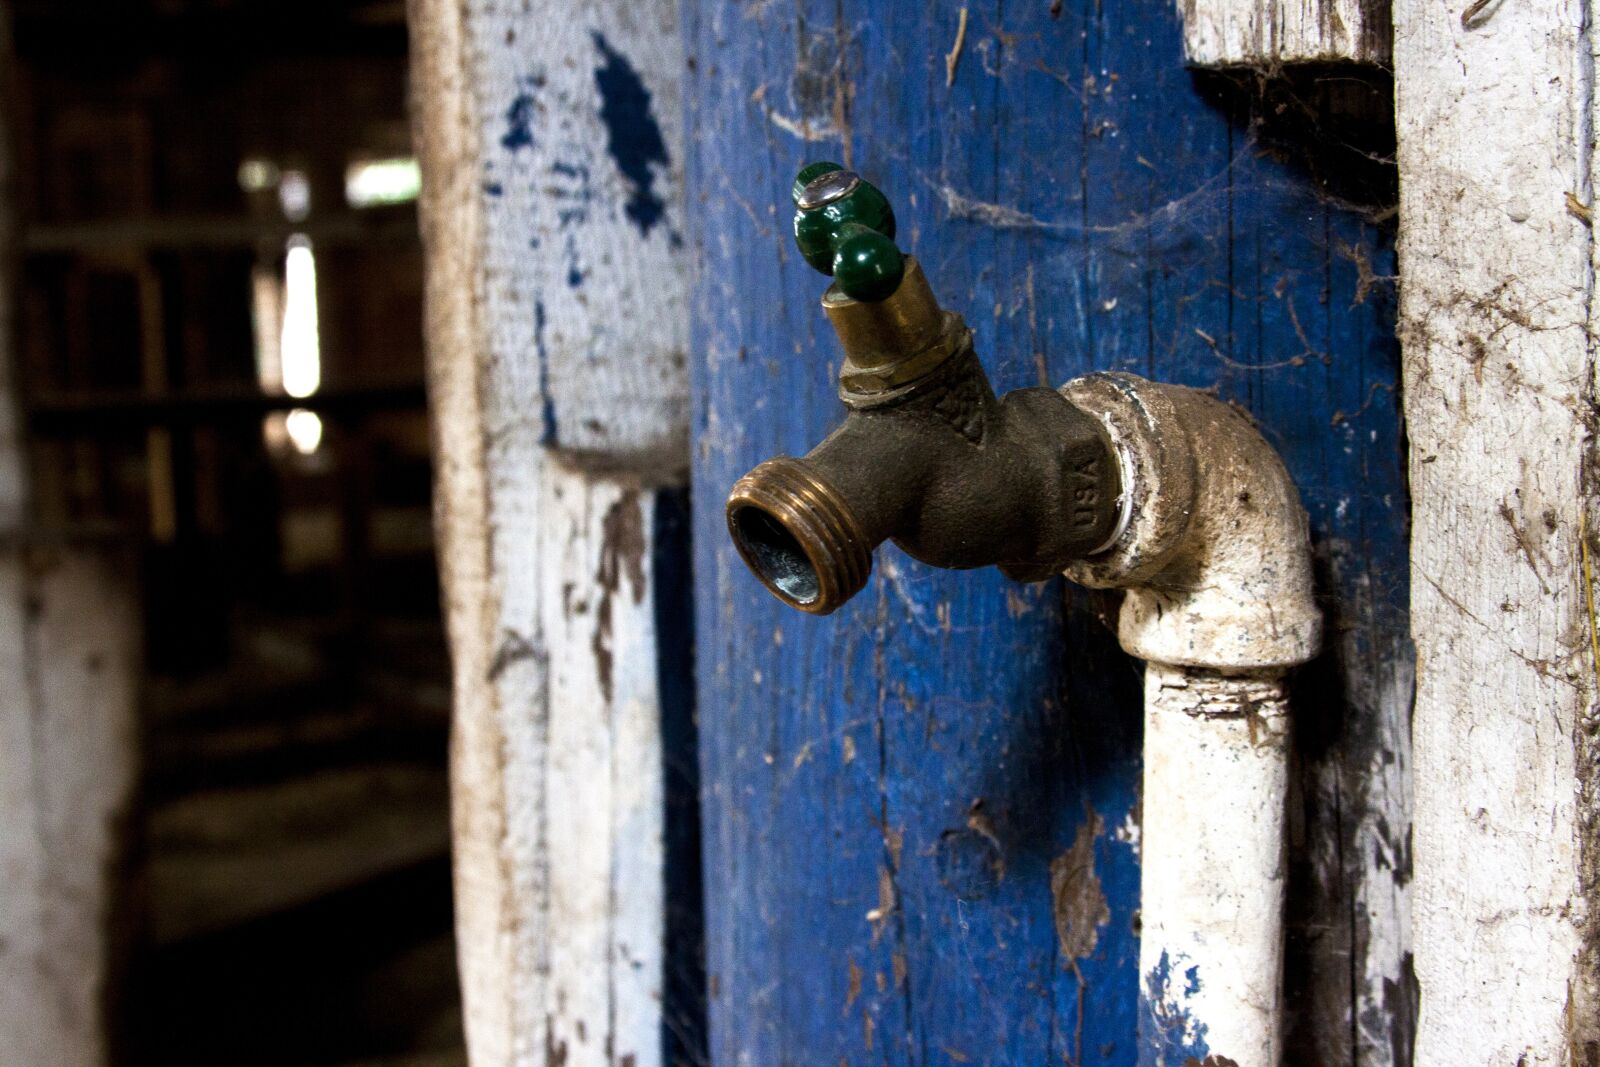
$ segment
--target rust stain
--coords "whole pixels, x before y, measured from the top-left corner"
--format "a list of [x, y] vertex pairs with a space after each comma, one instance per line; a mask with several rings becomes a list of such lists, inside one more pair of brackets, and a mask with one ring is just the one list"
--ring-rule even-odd
[[1055, 924], [1062, 955], [1071, 961], [1081, 960], [1091, 955], [1097, 947], [1099, 928], [1109, 922], [1110, 912], [1094, 863], [1094, 844], [1104, 828], [1103, 820], [1091, 807], [1083, 824], [1079, 828], [1072, 846], [1050, 863], [1050, 877]]
[[861, 993], [863, 973], [860, 966], [852, 959], [849, 963], [847, 997], [843, 1012], [847, 1014]]
[[1565, 195], [1565, 204], [1567, 212], [1586, 226], [1592, 226], [1594, 219], [1594, 212], [1592, 207], [1584, 203], [1575, 193], [1568, 191]]
[[612, 606], [614, 597], [620, 591], [625, 574], [635, 604], [642, 603], [645, 593], [644, 555], [646, 550], [646, 540], [637, 492], [630, 490], [623, 493], [603, 517], [600, 560], [595, 577], [600, 593], [596, 616], [596, 624], [591, 644], [603, 698], [609, 703], [613, 697]]
[[568, 1050], [566, 1042], [556, 1036], [553, 1017], [547, 1016], [546, 1023], [546, 1042], [545, 1059], [546, 1067], [564, 1067], [568, 1058]]

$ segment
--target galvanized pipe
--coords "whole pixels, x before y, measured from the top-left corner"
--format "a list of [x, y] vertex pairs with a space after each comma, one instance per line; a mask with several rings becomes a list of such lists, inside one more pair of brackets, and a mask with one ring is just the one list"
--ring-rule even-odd
[[1279, 1067], [1283, 1030], [1281, 983], [1289, 717], [1284, 672], [1316, 654], [1322, 621], [1314, 600], [1306, 516], [1283, 464], [1242, 413], [1204, 393], [1121, 374], [1098, 374], [1071, 382], [1062, 390], [1079, 408], [1102, 417], [1119, 454], [1130, 522], [1108, 550], [1066, 568], [1068, 577], [1087, 585], [1126, 589], [1118, 636], [1126, 651], [1147, 660], [1143, 797], [1140, 1067], [1183, 1067], [1190, 1062]]

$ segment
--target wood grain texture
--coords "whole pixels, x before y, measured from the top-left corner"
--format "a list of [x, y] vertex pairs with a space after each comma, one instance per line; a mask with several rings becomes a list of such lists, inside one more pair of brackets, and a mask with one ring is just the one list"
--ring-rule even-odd
[[1198, 66], [1244, 66], [1272, 68], [1281, 64], [1351, 62], [1385, 64], [1391, 53], [1390, 0], [1178, 0], [1183, 17], [1185, 54], [1190, 64]]
[[1587, 1064], [1600, 1060], [1593, 991], [1595, 964], [1585, 867], [1594, 861], [1594, 660], [1581, 535], [1593, 522], [1594, 358], [1594, 243], [1586, 206], [1592, 202], [1594, 51], [1590, 5], [1568, 0], [1529, 6], [1491, 4], [1467, 24], [1452, 6], [1404, 0], [1395, 4], [1397, 111], [1402, 179], [1402, 335], [1413, 498], [1413, 630], [1417, 641], [1415, 938], [1422, 1007], [1417, 1043], [1418, 1065]]
[[126, 904], [126, 824], [137, 764], [135, 710], [140, 653], [134, 599], [125, 577], [91, 552], [30, 550], [0, 548], [0, 714], [0, 990], [0, 1061], [39, 1067], [100, 1067], [110, 1061], [114, 914]]
[[628, 468], [659, 477], [685, 468], [687, 287], [682, 249], [681, 110], [678, 89], [682, 57], [675, 2], [587, 4], [577, 16], [564, 3], [475, 0], [450, 13], [458, 38], [451, 61], [461, 88], [453, 106], [459, 123], [458, 196], [475, 198], [479, 222], [472, 238], [483, 311], [492, 326], [483, 337], [486, 358], [518, 375], [518, 408], [546, 446], [581, 457], [585, 465]]
[[1058, 583], [1015, 586], [992, 572], [937, 572], [885, 547], [866, 592], [828, 619], [802, 618], [773, 601], [742, 566], [723, 529], [722, 495], [757, 460], [806, 451], [841, 417], [833, 377], [840, 356], [816, 303], [824, 284], [791, 249], [786, 192], [798, 164], [819, 156], [853, 164], [895, 201], [904, 245], [917, 253], [942, 301], [966, 314], [996, 388], [1058, 383], [1097, 367], [1212, 388], [1247, 407], [1288, 463], [1313, 521], [1331, 649], [1293, 689], [1298, 752], [1291, 812], [1288, 1063], [1369, 1066], [1409, 1063], [1406, 764], [1405, 499], [1396, 398], [1391, 255], [1384, 233], [1316, 185], [1301, 145], [1267, 142], [1259, 102], [1185, 71], [1178, 11], [1164, 0], [973, 6], [953, 85], [945, 85], [956, 14], [902, 1], [851, 13], [819, 0], [703, 1], [688, 7], [691, 242], [699, 262], [693, 334], [698, 638], [713, 1062], [731, 1064], [1135, 1063], [1140, 675], [1099, 620], [1101, 599]]
[[423, 163], [430, 399], [436, 438], [437, 516], [454, 678], [452, 769], [458, 939], [469, 1050], [473, 1064], [657, 1065], [663, 1061], [665, 908], [662, 695], [668, 676], [658, 651], [656, 568], [662, 480], [684, 465], [683, 292], [672, 235], [677, 223], [676, 12], [672, 4], [589, 4], [578, 18], [559, 5], [419, 0], [411, 5], [417, 138]]

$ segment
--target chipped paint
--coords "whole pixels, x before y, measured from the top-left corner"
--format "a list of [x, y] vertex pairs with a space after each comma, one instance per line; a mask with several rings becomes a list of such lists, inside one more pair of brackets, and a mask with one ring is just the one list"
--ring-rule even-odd
[[1093, 954], [1098, 944], [1100, 928], [1109, 922], [1111, 915], [1095, 866], [1095, 845], [1104, 829], [1103, 819], [1091, 809], [1077, 832], [1073, 845], [1050, 863], [1050, 882], [1056, 931], [1063, 957], [1075, 962]]
[[507, 108], [504, 115], [505, 130], [500, 139], [501, 146], [508, 151], [515, 152], [534, 147], [533, 125], [535, 118], [535, 98], [531, 89], [542, 84], [542, 78], [535, 75], [522, 79], [523, 90], [516, 94]]
[[644, 563], [647, 546], [638, 494], [630, 489], [622, 493], [607, 509], [603, 518], [599, 559], [594, 577], [594, 587], [598, 595], [594, 630], [590, 646], [595, 659], [597, 677], [603, 698], [609, 704], [613, 698], [613, 600], [621, 590], [623, 575], [628, 578], [633, 604], [641, 604], [646, 594]]
[[600, 117], [607, 131], [607, 149], [618, 169], [631, 186], [624, 210], [643, 236], [648, 237], [652, 228], [662, 221], [667, 206], [655, 189], [659, 171], [670, 163], [666, 143], [659, 124], [652, 112], [652, 97], [639, 72], [625, 56], [611, 46], [603, 33], [594, 32], [593, 40], [605, 63], [595, 69], [595, 81], [601, 97]]
[[1176, 965], [1168, 953], [1162, 950], [1155, 965], [1145, 973], [1141, 998], [1139, 1049], [1139, 1067], [1177, 1067], [1207, 1056], [1210, 1051], [1206, 1041], [1207, 1026], [1194, 1015], [1189, 1001], [1202, 987], [1198, 967], [1181, 956]]

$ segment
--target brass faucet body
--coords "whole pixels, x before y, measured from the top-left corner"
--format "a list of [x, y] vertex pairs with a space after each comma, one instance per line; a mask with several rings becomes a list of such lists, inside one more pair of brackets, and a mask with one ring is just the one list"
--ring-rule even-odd
[[777, 597], [814, 615], [833, 612], [866, 585], [874, 548], [888, 539], [924, 563], [947, 568], [999, 567], [1007, 576], [1026, 581], [1046, 579], [1107, 545], [1118, 529], [1121, 487], [1116, 453], [1102, 424], [1054, 390], [1028, 387], [997, 398], [972, 347], [972, 334], [958, 314], [940, 309], [916, 260], [908, 256], [899, 288], [882, 302], [856, 301], [831, 287], [821, 302], [845, 350], [839, 393], [849, 411], [843, 423], [804, 458], [780, 457], [759, 465], [734, 486], [726, 506], [730, 532], [743, 558]]

